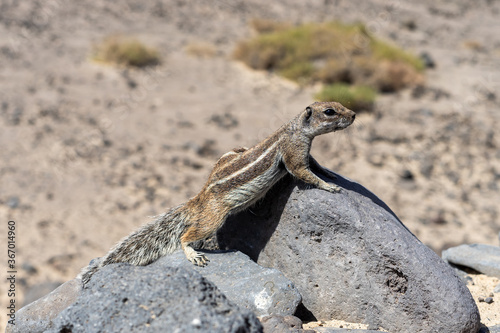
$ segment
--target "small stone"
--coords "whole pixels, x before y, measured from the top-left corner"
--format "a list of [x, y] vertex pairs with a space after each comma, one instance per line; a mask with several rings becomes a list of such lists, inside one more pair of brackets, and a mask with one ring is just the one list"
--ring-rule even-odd
[[488, 297], [484, 299], [484, 302], [488, 304], [490, 304], [494, 302], [492, 297]]
[[412, 20], [408, 20], [404, 22], [403, 21], [403, 26], [408, 29], [408, 30], [413, 31], [417, 28], [417, 26], [414, 20], [410, 19]]
[[231, 129], [236, 127], [240, 124], [238, 120], [235, 116], [228, 112], [227, 112], [223, 114], [218, 114], [214, 115], [210, 118], [209, 123], [213, 123], [219, 127], [219, 128], [226, 129]]
[[7, 205], [8, 206], [13, 209], [17, 208], [19, 206], [20, 200], [17, 196], [13, 196], [8, 198], [6, 203]]
[[201, 327], [201, 320], [198, 318], [194, 318], [191, 323], [191, 325], [198, 328]]
[[484, 297], [480, 297], [482, 296], [478, 297], [478, 301], [480, 302], [484, 302], [485, 301]]
[[402, 179], [410, 181], [414, 180], [414, 176], [412, 172], [410, 170], [406, 169], [402, 171], [401, 177]]
[[22, 264], [21, 267], [26, 273], [26, 274], [30, 275], [34, 275], [38, 273], [38, 271], [36, 267], [30, 263], [28, 262], [26, 262]]
[[423, 63], [425, 67], [430, 68], [434, 68], [435, 66], [435, 62], [431, 56], [430, 55], [430, 54], [424, 51], [420, 54], [420, 58]]

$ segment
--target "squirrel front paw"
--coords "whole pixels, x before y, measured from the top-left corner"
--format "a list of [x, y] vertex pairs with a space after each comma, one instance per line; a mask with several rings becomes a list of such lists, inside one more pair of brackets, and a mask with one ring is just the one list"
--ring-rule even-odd
[[333, 184], [328, 183], [324, 182], [326, 183], [322, 186], [320, 188], [327, 191], [331, 193], [337, 193], [341, 192], [341, 187], [338, 186]]
[[198, 252], [195, 252], [196, 255], [193, 257], [187, 259], [194, 264], [194, 265], [202, 267], [206, 266], [210, 260], [202, 253]]
[[194, 265], [202, 267], [206, 266], [208, 264], [209, 260], [203, 253], [195, 251], [192, 247], [186, 245], [183, 249], [186, 256], [188, 260], [194, 264]]
[[341, 187], [340, 187], [336, 185], [331, 184], [329, 190], [329, 192], [333, 193], [337, 193], [341, 192]]

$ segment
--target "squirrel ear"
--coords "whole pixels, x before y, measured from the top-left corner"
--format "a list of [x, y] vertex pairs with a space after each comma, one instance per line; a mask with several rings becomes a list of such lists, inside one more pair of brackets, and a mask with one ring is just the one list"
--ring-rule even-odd
[[313, 112], [312, 108], [308, 106], [309, 107], [306, 107], [304, 114], [304, 121], [307, 122], [309, 121], [310, 117], [311, 117]]

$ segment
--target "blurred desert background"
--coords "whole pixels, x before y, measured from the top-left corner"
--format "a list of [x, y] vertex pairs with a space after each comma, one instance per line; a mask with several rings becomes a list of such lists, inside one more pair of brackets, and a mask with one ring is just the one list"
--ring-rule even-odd
[[[7, 221], [16, 221], [17, 308], [74, 277], [92, 258], [104, 255], [115, 243], [154, 216], [198, 193], [217, 158], [232, 148], [255, 145], [322, 95], [326, 87], [338, 87], [343, 98], [359, 86], [369, 89], [368, 100], [361, 100], [355, 124], [345, 131], [316, 138], [311, 154], [323, 165], [365, 186], [387, 203], [417, 237], [439, 254], [446, 248], [464, 243], [499, 244], [500, 218], [500, 1], [492, 1], [353, 1], [183, 1], [20, 1], [0, 2], [0, 218], [2, 222], [2, 271], [6, 273]], [[301, 49], [324, 48], [325, 52], [291, 68], [277, 68], [277, 57], [288, 50], [273, 53], [271, 40], [284, 40], [290, 30], [301, 36], [304, 25], [324, 37]], [[106, 60], [99, 48], [107, 44], [126, 41], [145, 46], [152, 59], [140, 64]], [[381, 42], [402, 50], [402, 56], [387, 55], [367, 61], [361, 59], [367, 44]], [[338, 40], [322, 30], [334, 21], [350, 39]], [[269, 42], [263, 54], [251, 49], [260, 39]], [[1, 309], [8, 300], [2, 281]], [[0, 327], [4, 327], [6, 316], [1, 315]]]

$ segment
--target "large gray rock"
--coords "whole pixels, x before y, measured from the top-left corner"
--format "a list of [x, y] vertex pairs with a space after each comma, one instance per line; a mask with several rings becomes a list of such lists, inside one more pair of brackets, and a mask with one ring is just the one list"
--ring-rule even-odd
[[16, 325], [8, 325], [6, 329], [6, 333], [41, 333], [52, 327], [52, 322], [61, 312], [75, 301], [81, 293], [82, 289], [81, 279], [73, 279], [63, 284], [50, 293], [39, 299], [21, 308], [16, 314]]
[[53, 328], [47, 332], [54, 333], [67, 332], [65, 333], [121, 332], [262, 332], [262, 327], [254, 314], [247, 310], [241, 310], [231, 302], [209, 281], [193, 270], [153, 265], [143, 267], [131, 266], [127, 264], [114, 264], [105, 267], [96, 273], [75, 303], [62, 312], [53, 322]]
[[[257, 316], [276, 315], [286, 316], [294, 314], [301, 300], [301, 296], [291, 281], [276, 269], [265, 268], [257, 264], [246, 255], [237, 251], [218, 253], [211, 252], [209, 256], [211, 260], [210, 265], [206, 267], [193, 266], [186, 258], [181, 250], [171, 255], [161, 258], [150, 266], [161, 266], [157, 268], [163, 270], [173, 267], [184, 268], [191, 270], [196, 270], [213, 283], [233, 302], [240, 307], [253, 311]], [[82, 290], [80, 279], [74, 279], [66, 283], [49, 294], [19, 310], [16, 315], [17, 321], [15, 326], [9, 325], [6, 332], [24, 332], [41, 333], [52, 327], [52, 321], [66, 308], [76, 301]], [[161, 286], [166, 282], [160, 282]]]
[[500, 325], [494, 325], [496, 326], [492, 326], [488, 327], [488, 331], [486, 332], [491, 333], [500, 333]]
[[336, 183], [345, 189], [340, 194], [331, 194], [286, 178], [274, 187], [258, 205], [229, 219], [217, 235], [221, 248], [241, 250], [263, 266], [277, 268], [293, 281], [303, 298], [304, 308], [299, 318], [307, 314], [318, 319], [337, 319], [368, 324], [372, 327], [382, 327], [393, 332], [477, 332], [480, 326], [478, 309], [468, 290], [455, 274], [452, 268], [415, 237], [380, 199], [360, 185], [339, 176]]
[[477, 271], [486, 274], [486, 275], [500, 278], [500, 247], [483, 244], [463, 244], [443, 251], [442, 256], [443, 259], [453, 264], [472, 268]]
[[301, 296], [292, 282], [276, 269], [265, 268], [257, 264], [246, 255], [238, 251], [219, 253], [212, 252], [207, 254], [210, 260], [209, 266], [201, 267], [195, 266], [187, 260], [183, 252], [179, 251], [171, 255], [160, 259], [152, 265], [158, 265], [176, 267], [193, 268], [219, 288], [227, 298], [239, 306], [253, 312], [258, 316], [278, 315], [285, 316], [294, 314], [301, 300]]

